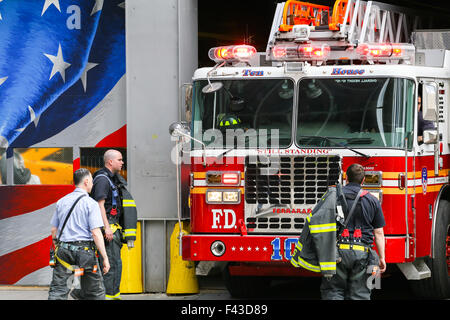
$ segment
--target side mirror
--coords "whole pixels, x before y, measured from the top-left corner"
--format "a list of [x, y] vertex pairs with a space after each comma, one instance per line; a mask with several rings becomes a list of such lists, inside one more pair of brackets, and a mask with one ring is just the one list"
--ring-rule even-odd
[[169, 131], [170, 135], [177, 138], [182, 136], [186, 137], [186, 136], [190, 137], [190, 129], [187, 123], [188, 122], [180, 121], [182, 122], [178, 122], [172, 123], [169, 127]]
[[206, 94], [216, 92], [222, 88], [223, 87], [223, 83], [219, 82], [212, 82], [202, 88], [202, 92]]
[[183, 121], [179, 121], [181, 122], [176, 122], [172, 123], [169, 127], [169, 132], [171, 136], [177, 138], [184, 137], [199, 143], [202, 145], [203, 152], [202, 156], [203, 160], [203, 166], [206, 167], [206, 145], [201, 141], [191, 136], [190, 131], [190, 129], [188, 123]]
[[423, 135], [423, 140], [424, 144], [434, 144], [438, 142], [438, 135], [437, 130], [424, 130]]
[[434, 82], [425, 82], [423, 85], [423, 94], [422, 101], [423, 109], [422, 111], [424, 120], [433, 121], [437, 121], [437, 84]]

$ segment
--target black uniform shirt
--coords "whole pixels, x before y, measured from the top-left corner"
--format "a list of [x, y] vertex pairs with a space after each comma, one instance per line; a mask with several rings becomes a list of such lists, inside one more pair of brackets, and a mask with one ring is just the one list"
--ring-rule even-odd
[[[118, 214], [114, 217], [109, 216], [112, 208], [112, 189], [108, 181], [105, 177], [94, 178], [100, 174], [107, 175], [112, 182], [117, 186], [119, 184], [118, 179], [108, 168], [103, 168], [94, 173], [93, 178], [95, 179], [91, 193], [91, 197], [97, 201], [105, 200], [105, 209], [107, 213], [108, 219], [110, 223], [117, 223], [119, 218], [122, 211], [121, 203], [120, 198], [116, 199], [117, 203], [117, 210]], [[112, 222], [110, 218], [116, 218]]]
[[422, 111], [418, 111], [418, 136], [423, 136], [423, 131], [426, 130], [430, 130], [435, 129], [434, 123], [433, 122], [428, 120], [424, 120]]
[[[372, 195], [369, 193], [362, 197], [359, 206], [358, 204], [347, 226], [351, 235], [355, 227], [361, 227], [362, 235], [362, 242], [369, 245], [373, 244], [373, 230], [385, 226], [385, 222], [380, 202]], [[353, 204], [354, 200], [361, 187], [358, 183], [350, 183], [343, 187], [343, 191], [346, 196], [349, 212]]]

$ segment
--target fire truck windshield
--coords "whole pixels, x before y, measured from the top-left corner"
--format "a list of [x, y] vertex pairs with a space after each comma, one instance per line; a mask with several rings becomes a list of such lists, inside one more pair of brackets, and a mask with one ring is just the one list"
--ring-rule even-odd
[[401, 78], [330, 78], [325, 79], [302, 79], [298, 85], [299, 95], [296, 140], [297, 145], [301, 147], [331, 147], [342, 146], [366, 148], [382, 147], [393, 148], [404, 148], [405, 136], [409, 138], [408, 149], [412, 144], [410, 133], [413, 129], [414, 101], [414, 81]]
[[[292, 142], [292, 125], [294, 97], [294, 82], [289, 79], [252, 79], [248, 80], [221, 80], [222, 86], [216, 86], [217, 90], [203, 93], [202, 88], [209, 84], [207, 80], [194, 81], [193, 106], [192, 121], [193, 137], [204, 142], [207, 148], [223, 149], [236, 148], [287, 148]], [[193, 142], [196, 148], [200, 147], [197, 142]], [[211, 80], [212, 84], [218, 80]]]

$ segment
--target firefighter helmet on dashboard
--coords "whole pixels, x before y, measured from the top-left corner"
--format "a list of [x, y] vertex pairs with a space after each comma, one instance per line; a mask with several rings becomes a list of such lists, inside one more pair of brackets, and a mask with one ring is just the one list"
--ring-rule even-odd
[[226, 114], [220, 119], [219, 124], [219, 128], [222, 129], [231, 129], [240, 128], [241, 124], [241, 122], [240, 118], [233, 114]]

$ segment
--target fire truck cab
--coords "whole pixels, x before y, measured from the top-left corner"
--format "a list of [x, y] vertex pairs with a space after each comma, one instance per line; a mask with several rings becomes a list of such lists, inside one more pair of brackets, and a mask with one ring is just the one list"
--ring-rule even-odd
[[348, 0], [336, 2], [333, 9], [297, 1], [289, 1], [278, 4], [266, 52], [258, 54], [253, 47], [246, 45], [220, 47], [211, 49], [208, 56], [217, 64], [211, 68], [198, 68], [193, 77], [190, 122], [175, 123], [171, 128], [172, 135], [180, 138], [179, 145], [184, 144], [181, 162], [180, 209], [190, 220], [191, 233], [182, 235], [182, 257], [187, 260], [228, 262], [224, 271], [227, 287], [232, 295], [243, 297], [267, 284], [265, 276], [314, 276], [312, 272], [292, 267], [289, 261], [308, 214], [332, 184], [345, 181], [344, 172], [350, 164], [357, 162], [364, 166], [366, 173], [364, 188], [377, 197], [381, 203], [385, 219], [386, 262], [391, 265], [396, 264], [417, 293], [430, 297], [449, 297], [450, 235], [450, 190], [449, 186], [450, 152], [450, 114], [448, 108], [450, 77], [450, 30], [419, 30], [420, 23], [415, 16], [399, 8], [381, 3]]

